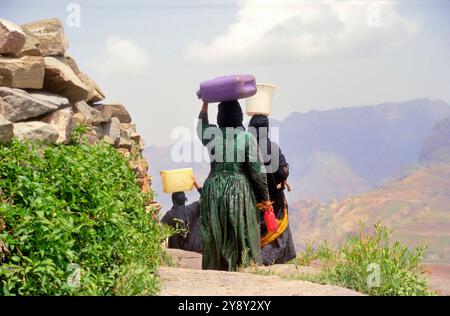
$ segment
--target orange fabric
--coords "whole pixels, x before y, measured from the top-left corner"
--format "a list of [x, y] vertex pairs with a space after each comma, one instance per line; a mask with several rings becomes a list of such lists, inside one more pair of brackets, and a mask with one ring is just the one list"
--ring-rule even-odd
[[287, 208], [285, 208], [284, 211], [284, 215], [282, 219], [281, 220], [277, 220], [278, 228], [276, 232], [269, 232], [265, 234], [267, 235], [261, 236], [260, 242], [260, 246], [261, 248], [268, 244], [280, 236], [286, 229], [288, 225], [288, 215]]

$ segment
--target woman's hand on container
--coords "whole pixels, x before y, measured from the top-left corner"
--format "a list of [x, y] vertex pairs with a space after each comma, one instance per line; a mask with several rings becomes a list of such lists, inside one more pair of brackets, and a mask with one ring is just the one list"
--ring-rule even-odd
[[193, 181], [193, 185], [198, 191], [199, 187], [198, 183], [197, 183], [195, 178], [193, 176], [192, 181]]
[[269, 200], [265, 201], [264, 202], [263, 200], [262, 205], [264, 209], [271, 207], [273, 203]]

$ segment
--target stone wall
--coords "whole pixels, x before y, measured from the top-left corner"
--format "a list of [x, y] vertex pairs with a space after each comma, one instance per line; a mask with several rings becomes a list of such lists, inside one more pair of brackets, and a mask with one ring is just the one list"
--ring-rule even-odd
[[[88, 126], [88, 142], [93, 143], [104, 141], [113, 146], [124, 156], [128, 158], [130, 166], [135, 172], [139, 186], [145, 192], [151, 192], [151, 179], [148, 173], [148, 165], [142, 154], [144, 147], [144, 140], [136, 131], [136, 127], [125, 106], [119, 103], [103, 103], [105, 96], [100, 87], [86, 74], [80, 70], [75, 60], [67, 54], [68, 41], [64, 33], [62, 22], [58, 19], [38, 21], [19, 26], [12, 22], [0, 18], [0, 143], [8, 142], [14, 137], [51, 143], [70, 144], [73, 127], [79, 124]], [[148, 207], [158, 209], [159, 205], [153, 201], [148, 201]]]

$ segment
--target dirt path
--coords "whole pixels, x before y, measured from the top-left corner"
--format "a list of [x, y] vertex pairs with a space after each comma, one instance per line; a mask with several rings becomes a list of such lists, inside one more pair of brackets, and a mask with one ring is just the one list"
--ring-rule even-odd
[[[160, 295], [170, 295], [203, 296], [210, 295], [215, 296], [219, 295], [228, 296], [255, 296], [276, 295], [299, 296], [316, 296], [321, 295], [332, 296], [336, 295], [341, 296], [357, 296], [363, 294], [336, 286], [322, 285], [304, 281], [294, 280], [286, 280], [276, 275], [260, 275], [252, 273], [236, 272], [209, 271], [201, 270], [201, 255], [194, 253], [179, 250], [167, 249], [178, 264], [178, 267], [161, 267], [159, 273], [163, 283], [162, 290]], [[268, 273], [279, 273], [280, 271], [285, 275], [298, 272], [294, 265], [277, 265], [269, 269], [260, 269]], [[315, 273], [315, 271], [302, 271], [302, 272]]]

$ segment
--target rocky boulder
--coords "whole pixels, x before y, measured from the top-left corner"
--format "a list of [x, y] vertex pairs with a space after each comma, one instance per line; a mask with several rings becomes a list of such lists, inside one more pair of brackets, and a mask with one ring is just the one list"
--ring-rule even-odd
[[139, 159], [129, 161], [128, 163], [131, 169], [134, 171], [138, 178], [145, 178], [145, 177], [148, 173], [148, 162], [143, 158], [137, 158]]
[[80, 72], [80, 70], [77, 63], [76, 62], [70, 55], [67, 54], [63, 57], [65, 57], [65, 61], [67, 65], [71, 68], [74, 73], [78, 75]]
[[[57, 104], [50, 102], [52, 96], [45, 96], [46, 100], [44, 98], [43, 94], [39, 94], [40, 96], [30, 94], [25, 91], [17, 89], [13, 89], [5, 87], [0, 87], [0, 96], [3, 100], [0, 112], [5, 118], [13, 122], [15, 122], [40, 116], [58, 109], [60, 103]], [[54, 99], [59, 99], [55, 95]]]
[[129, 150], [122, 148], [117, 148], [117, 150], [119, 153], [120, 154], [125, 158], [127, 159], [131, 157], [131, 154]]
[[121, 127], [120, 125], [121, 131], [121, 137], [123, 137], [129, 139], [135, 143], [135, 144], [139, 144], [139, 143], [141, 139], [141, 135], [136, 132], [136, 125], [132, 123], [121, 123]]
[[140, 144], [141, 139], [141, 135], [136, 132], [132, 132], [130, 136], [130, 139], [134, 141], [136, 144]]
[[54, 143], [58, 140], [59, 134], [57, 130], [50, 124], [38, 121], [34, 121], [32, 122], [23, 122], [14, 124], [14, 136], [21, 140], [44, 141], [42, 142]]
[[24, 45], [26, 40], [25, 34], [19, 26], [12, 22], [0, 18], [0, 54], [17, 56], [20, 52]]
[[139, 142], [138, 143], [138, 149], [141, 153], [145, 148], [145, 142], [143, 138], [140, 138]]
[[44, 102], [48, 102], [55, 105], [59, 108], [70, 106], [69, 100], [67, 98], [51, 93], [39, 90], [28, 90], [27, 92], [33, 97]]
[[132, 120], [130, 115], [126, 108], [121, 104], [120, 103], [116, 103], [114, 104], [95, 104], [94, 103], [93, 108], [111, 116], [112, 117], [114, 117], [118, 118], [121, 123], [131, 123]]
[[42, 119], [42, 121], [51, 124], [57, 131], [59, 135], [58, 139], [55, 141], [58, 143], [68, 144], [71, 140], [71, 134], [73, 127], [73, 121], [72, 119], [73, 115], [73, 111], [71, 107], [60, 109], [49, 114]]
[[71, 56], [66, 54], [65, 57], [65, 62], [72, 70], [84, 84], [88, 90], [88, 94], [85, 100], [89, 103], [99, 102], [105, 99], [105, 95], [101, 89], [95, 81], [87, 75], [85, 73], [81, 72], [75, 60]]
[[18, 58], [0, 57], [0, 86], [5, 86], [13, 88], [17, 88], [42, 89], [44, 82], [44, 61], [42, 57], [34, 56], [23, 56], [25, 57]]
[[88, 91], [88, 96], [87, 94], [86, 100], [87, 102], [92, 103], [99, 102], [105, 99], [105, 95], [101, 89], [94, 80], [92, 80], [89, 76], [81, 72], [77, 74], [79, 78], [86, 87]]
[[40, 45], [40, 43], [35, 37], [31, 36], [27, 36], [26, 39], [25, 44], [19, 54], [21, 56], [41, 56]]
[[118, 118], [116, 117], [112, 117], [109, 122], [103, 124], [103, 128], [105, 141], [114, 144], [114, 145], [118, 145], [120, 141], [120, 122]]
[[34, 37], [39, 43], [39, 48], [42, 56], [48, 56], [63, 55], [68, 47], [68, 41], [64, 33], [62, 22], [56, 18], [52, 18], [54, 19], [43, 20], [30, 23], [21, 26], [27, 36]]
[[93, 118], [97, 113], [101, 113], [100, 112], [93, 109], [84, 101], [79, 101], [73, 105], [73, 108], [75, 112], [74, 119], [75, 119], [77, 123], [84, 124], [91, 124]]
[[128, 138], [126, 139], [131, 139], [131, 135], [136, 132], [136, 129], [134, 124], [128, 123], [121, 123], [120, 125], [121, 133], [121, 137]]
[[74, 113], [73, 116], [73, 121], [74, 125], [78, 125], [87, 123], [86, 122], [86, 119], [82, 113]]
[[72, 102], [77, 102], [82, 100], [86, 100], [89, 92], [87, 88], [73, 71], [65, 62], [63, 58], [57, 57], [44, 57], [45, 73], [44, 88], [49, 91], [56, 93], [68, 98]]
[[125, 150], [131, 151], [133, 146], [133, 143], [128, 139], [120, 136], [118, 144], [115, 146], [118, 148], [127, 149]]
[[[95, 125], [108, 122], [110, 120], [111, 116], [110, 114], [101, 112], [88, 105], [85, 101], [79, 101], [74, 105], [74, 109], [77, 114], [81, 114], [82, 115], [77, 115], [77, 120], [82, 122], [83, 123]], [[81, 119], [78, 118], [80, 117]]]
[[[14, 134], [14, 132], [13, 123], [4, 118], [1, 114], [0, 116], [0, 143], [4, 143], [8, 142], [13, 138]], [[1, 104], [1, 100], [0, 98], [0, 102]]]

